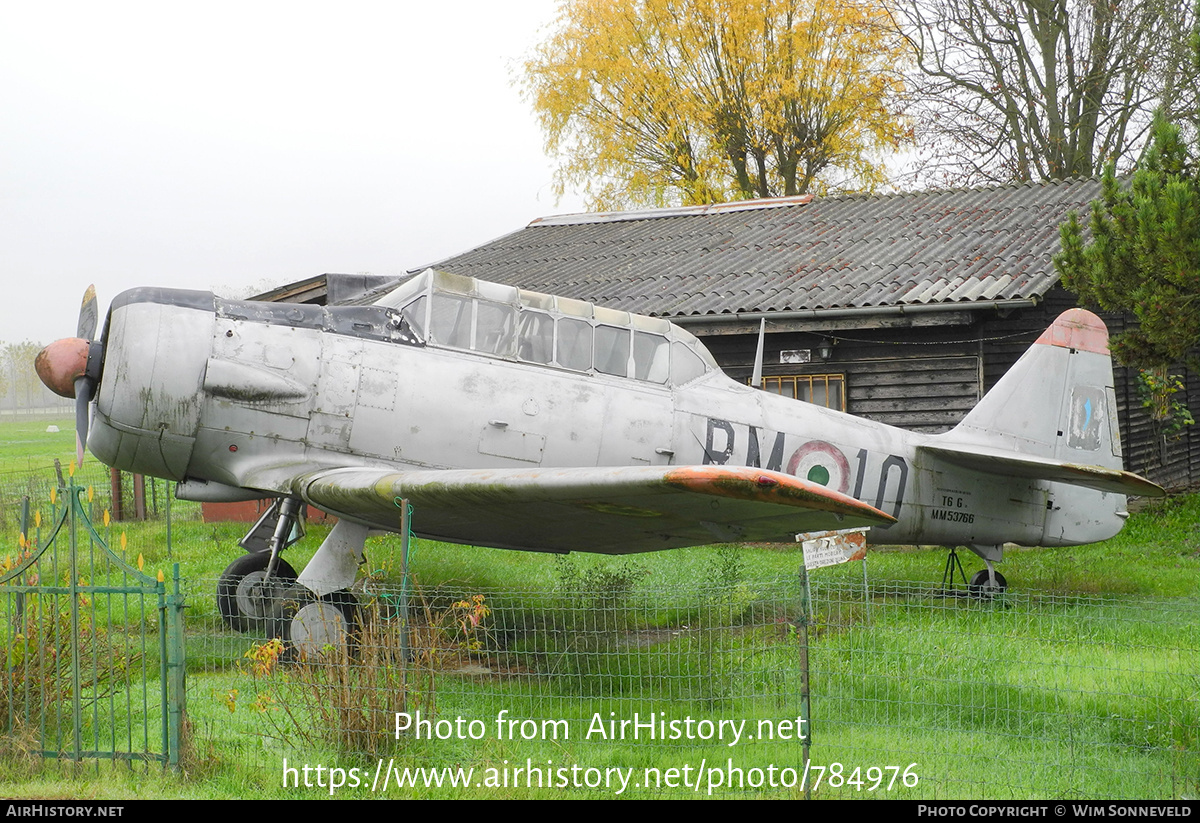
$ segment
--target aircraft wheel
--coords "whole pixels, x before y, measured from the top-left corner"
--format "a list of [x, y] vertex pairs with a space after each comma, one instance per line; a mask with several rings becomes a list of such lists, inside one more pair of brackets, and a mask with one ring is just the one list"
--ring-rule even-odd
[[282, 638], [291, 656], [300, 661], [312, 662], [331, 654], [334, 660], [339, 660], [343, 650], [352, 650], [355, 636], [361, 624], [361, 615], [357, 599], [348, 590], [340, 590], [312, 600], [297, 604], [291, 616], [283, 621]]
[[1003, 575], [998, 571], [994, 573], [996, 585], [992, 587], [988, 572], [986, 568], [976, 572], [970, 579], [968, 583], [968, 593], [973, 597], [989, 597], [1003, 593], [1007, 588], [1007, 582]]
[[[248, 553], [235, 559], [220, 576], [217, 588], [217, 605], [222, 618], [231, 628], [245, 633], [254, 632], [264, 632], [270, 625], [273, 599], [278, 596], [278, 590], [266, 586], [266, 571], [270, 558], [270, 552]], [[280, 557], [275, 572], [275, 579], [289, 584], [297, 578], [296, 571]]]

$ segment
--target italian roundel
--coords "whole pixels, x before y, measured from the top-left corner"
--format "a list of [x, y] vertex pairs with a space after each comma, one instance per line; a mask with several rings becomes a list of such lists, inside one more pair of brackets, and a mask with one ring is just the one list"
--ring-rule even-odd
[[838, 448], [825, 441], [814, 440], [804, 444], [795, 451], [788, 462], [787, 472], [795, 476], [822, 485], [845, 494], [849, 488], [850, 468], [847, 458]]

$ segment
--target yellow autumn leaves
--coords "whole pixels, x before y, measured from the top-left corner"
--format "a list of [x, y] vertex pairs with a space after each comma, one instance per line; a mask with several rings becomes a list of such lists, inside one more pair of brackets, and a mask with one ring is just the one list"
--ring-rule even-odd
[[540, 118], [549, 151], [561, 156], [557, 185], [585, 190], [594, 208], [697, 203], [830, 191], [869, 190], [884, 181], [876, 150], [896, 148], [908, 138], [907, 126], [892, 104], [904, 51], [880, 5], [839, 0], [644, 0], [615, 4], [602, 0], [566, 0], [555, 32], [525, 65], [524, 88]]

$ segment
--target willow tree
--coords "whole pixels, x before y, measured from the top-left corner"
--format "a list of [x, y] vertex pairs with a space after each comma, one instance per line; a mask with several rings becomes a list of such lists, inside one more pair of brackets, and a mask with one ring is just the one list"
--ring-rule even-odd
[[583, 190], [596, 208], [675, 203], [693, 204], [818, 192], [873, 189], [884, 180], [880, 153], [904, 143], [908, 132], [892, 101], [899, 85], [896, 70], [902, 60], [902, 46], [880, 7], [870, 2], [830, 0], [635, 0], [626, 4], [598, 0], [565, 0], [556, 29], [525, 65], [524, 88], [537, 113], [546, 136], [547, 151], [559, 157], [558, 188]]

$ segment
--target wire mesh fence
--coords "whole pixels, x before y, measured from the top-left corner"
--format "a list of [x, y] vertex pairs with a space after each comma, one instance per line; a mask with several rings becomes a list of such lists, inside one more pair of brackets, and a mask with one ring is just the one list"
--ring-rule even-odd
[[343, 769], [341, 791], [433, 796], [558, 796], [583, 794], [645, 796], [899, 797], [910, 798], [1176, 798], [1200, 792], [1200, 610], [1194, 600], [1010, 593], [994, 600], [950, 597], [927, 588], [812, 584], [808, 624], [799, 576], [703, 583], [686, 589], [647, 586], [629, 567], [563, 579], [554, 590], [486, 590], [446, 586], [411, 592], [407, 625], [399, 603], [408, 596], [397, 586], [372, 583], [359, 596], [358, 629], [351, 642], [303, 654], [285, 644], [230, 633], [204, 595], [216, 582], [195, 580], [189, 626], [190, 706], [198, 733], [303, 786], [303, 765]]
[[[22, 514], [25, 498], [33, 501], [33, 506], [47, 506], [53, 493], [66, 482], [71, 467], [62, 464], [58, 467], [51, 465], [0, 473], [0, 532], [19, 529], [22, 523]], [[94, 511], [93, 521], [99, 522], [106, 509], [114, 519], [134, 517], [135, 483], [134, 476], [127, 473], [120, 474], [122, 511], [114, 511], [112, 475], [109, 468], [95, 460], [90, 460], [75, 470], [74, 480], [79, 486], [93, 488], [91, 504]], [[143, 480], [145, 516], [149, 519], [166, 519], [169, 508], [180, 505], [171, 498], [171, 483], [147, 477]]]
[[[391, 571], [366, 581], [355, 594], [358, 609], [335, 609], [354, 624], [350, 645], [306, 655], [268, 639], [284, 627], [254, 636], [231, 631], [219, 617], [215, 576], [195, 576], [187, 582], [188, 697], [192, 750], [265, 774], [275, 785], [328, 786], [359, 796], [710, 796], [968, 798], [1174, 798], [1200, 795], [1200, 601], [1189, 598], [1120, 597], [1012, 591], [992, 600], [950, 596], [917, 586], [835, 583], [821, 570], [812, 573], [808, 602], [799, 575], [751, 577], [732, 553], [716, 550], [704, 570], [665, 586], [634, 563], [558, 563], [552, 576], [526, 588], [480, 586], [460, 581], [402, 590]], [[175, 505], [177, 556], [223, 559], [244, 527], [200, 525], [197, 508]], [[162, 569], [173, 555], [163, 522], [130, 530], [113, 522], [102, 535], [130, 564]], [[27, 493], [48, 517], [54, 471], [0, 475], [0, 525], [13, 537]], [[75, 482], [95, 488], [89, 515], [99, 524], [110, 502], [108, 472], [92, 465]]]
[[1200, 608], [1194, 599], [1125, 598], [1016, 592], [992, 601], [944, 597], [913, 587], [873, 587], [868, 598], [860, 587], [820, 587], [824, 625], [814, 646], [814, 703], [821, 756], [855, 762], [870, 758], [910, 758], [921, 761], [922, 783], [932, 797], [1176, 797], [1194, 795], [1200, 785]]

